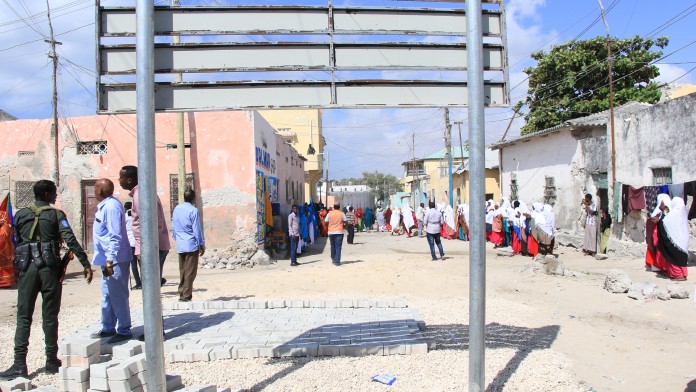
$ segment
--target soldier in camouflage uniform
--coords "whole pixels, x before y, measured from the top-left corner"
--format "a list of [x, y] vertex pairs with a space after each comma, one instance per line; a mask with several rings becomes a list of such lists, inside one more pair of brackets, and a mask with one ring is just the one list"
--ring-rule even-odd
[[[44, 372], [48, 374], [56, 374], [62, 362], [57, 358], [58, 348], [58, 315], [61, 303], [62, 285], [67, 260], [59, 257], [58, 251], [61, 241], [65, 242], [84, 268], [84, 276], [88, 284], [92, 281], [93, 274], [86, 253], [76, 239], [64, 212], [51, 206], [56, 201], [57, 193], [56, 185], [52, 181], [40, 180], [33, 187], [36, 201], [33, 205], [18, 211], [15, 217], [15, 222], [17, 237], [17, 249], [15, 255], [15, 267], [19, 274], [17, 312], [17, 323], [15, 337], [15, 355], [14, 364], [8, 369], [0, 373], [0, 379], [12, 379], [18, 377], [28, 377], [26, 361], [30, 331], [37, 295], [41, 293], [43, 302], [42, 307], [43, 330], [45, 337], [46, 364]], [[31, 249], [30, 252], [21, 253], [23, 249]]]

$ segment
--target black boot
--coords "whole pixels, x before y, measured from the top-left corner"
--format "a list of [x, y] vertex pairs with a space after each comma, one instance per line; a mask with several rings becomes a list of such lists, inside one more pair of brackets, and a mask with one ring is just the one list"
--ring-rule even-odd
[[62, 361], [57, 358], [58, 357], [47, 358], [45, 365], [44, 372], [46, 374], [57, 374], [59, 371], [59, 369], [62, 365]]
[[25, 361], [21, 362], [16, 361], [11, 367], [4, 371], [0, 373], [0, 380], [11, 380], [20, 377], [28, 378], [28, 373], [26, 363]]

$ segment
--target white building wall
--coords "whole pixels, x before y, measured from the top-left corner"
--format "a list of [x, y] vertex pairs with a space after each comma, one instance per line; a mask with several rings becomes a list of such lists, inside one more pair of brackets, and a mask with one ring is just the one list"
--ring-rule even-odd
[[[576, 229], [580, 210], [579, 205], [584, 193], [588, 192], [587, 176], [584, 170], [584, 161], [580, 144], [571, 134], [569, 130], [565, 129], [546, 136], [542, 136], [507, 146], [502, 147], [502, 194], [510, 197], [511, 189], [511, 177], [514, 173], [517, 179], [519, 199], [530, 206], [535, 202], [543, 202], [546, 183], [546, 177], [553, 177], [556, 189], [556, 201], [554, 205], [554, 210], [558, 227], [564, 229]], [[594, 190], [589, 191], [594, 194]]]

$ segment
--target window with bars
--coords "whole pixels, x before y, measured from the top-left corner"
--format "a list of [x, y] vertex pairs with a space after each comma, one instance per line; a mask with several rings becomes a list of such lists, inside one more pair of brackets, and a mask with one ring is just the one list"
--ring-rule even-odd
[[35, 199], [33, 189], [35, 182], [33, 181], [15, 181], [15, 193], [13, 202], [16, 209], [23, 208], [28, 206], [33, 203]]
[[[178, 204], [178, 174], [170, 174], [170, 211], [173, 215], [173, 210]], [[194, 173], [187, 173], [185, 182], [186, 184], [186, 188], [190, 188], [195, 190], [194, 179]]]
[[557, 197], [556, 192], [555, 182], [555, 178], [547, 176], [545, 177], [544, 198], [544, 203], [552, 206], [555, 205], [555, 201]]
[[35, 156], [35, 151], [18, 151], [18, 155], [19, 157], [28, 156]]
[[517, 179], [511, 179], [510, 189], [511, 193], [510, 192], [511, 200], [511, 201], [515, 201], [518, 200], [518, 188]]
[[653, 176], [653, 185], [659, 186], [664, 185], [672, 184], [672, 168], [652, 168]]
[[100, 140], [98, 141], [82, 141], [77, 143], [77, 155], [104, 154], [108, 152], [108, 146], [106, 140]]

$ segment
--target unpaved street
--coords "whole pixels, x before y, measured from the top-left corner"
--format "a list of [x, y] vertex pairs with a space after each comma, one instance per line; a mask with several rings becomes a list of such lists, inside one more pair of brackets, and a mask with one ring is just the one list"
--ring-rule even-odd
[[[693, 282], [686, 282], [692, 298], [666, 301], [634, 301], [623, 294], [611, 294], [603, 289], [604, 275], [611, 267], [623, 270], [635, 281], [651, 280], [662, 286], [669, 282], [643, 270], [643, 260], [627, 258], [599, 261], [583, 256], [573, 248], [562, 248], [557, 251], [566, 267], [579, 273], [577, 277], [559, 277], [533, 272], [524, 266], [532, 261], [522, 257], [499, 257], [489, 248], [487, 262], [487, 323], [486, 380], [490, 390], [523, 391], [642, 391], [684, 391], [689, 383], [696, 389], [696, 324]], [[325, 240], [299, 259], [302, 266], [291, 268], [286, 260], [272, 266], [232, 271], [201, 269], [195, 284], [194, 300], [254, 298], [267, 299], [405, 299], [411, 307], [418, 309], [427, 325], [426, 335], [437, 338], [438, 348], [424, 355], [343, 358], [244, 359], [197, 363], [168, 363], [167, 373], [182, 375], [185, 383], [209, 383], [241, 389], [276, 391], [382, 390], [407, 391], [466, 390], [468, 362], [467, 342], [468, 306], [468, 242], [444, 241], [447, 260], [431, 262], [426, 239], [397, 237], [382, 233], [357, 233], [354, 245], [344, 244], [343, 265], [337, 268], [331, 264]], [[98, 278], [89, 287], [80, 279], [78, 262], [74, 262], [65, 286], [60, 330], [63, 338], [80, 325], [99, 320], [100, 287]], [[16, 290], [1, 290], [0, 331], [6, 342], [0, 353], [0, 367], [8, 367], [12, 360]], [[33, 373], [44, 364], [40, 313], [37, 309], [32, 332], [28, 370]], [[163, 288], [163, 301], [170, 302], [177, 300], [178, 269], [175, 257], [171, 254], [165, 266], [165, 277], [170, 281]], [[398, 378], [390, 388], [370, 381], [371, 376], [386, 372]], [[35, 375], [34, 384], [57, 383], [56, 376]], [[131, 305], [136, 308], [142, 304], [141, 291], [131, 294]]]

